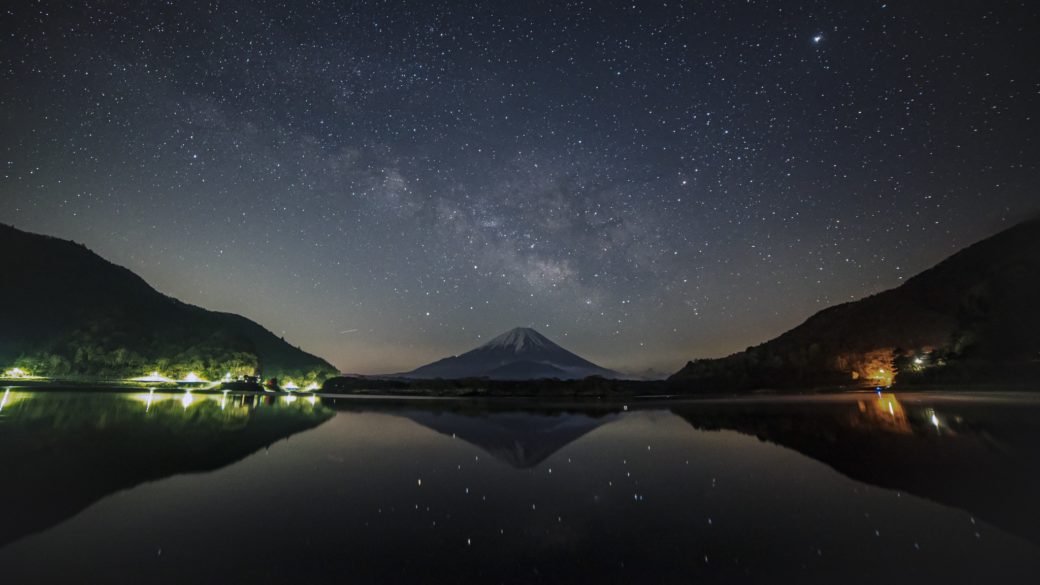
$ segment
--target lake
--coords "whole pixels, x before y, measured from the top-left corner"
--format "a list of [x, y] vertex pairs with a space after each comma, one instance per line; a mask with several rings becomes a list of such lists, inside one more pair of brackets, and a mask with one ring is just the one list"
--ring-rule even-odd
[[859, 393], [840, 395], [712, 400], [532, 403], [521, 400], [473, 401], [183, 393], [25, 391], [0, 388], [0, 579], [4, 583], [691, 583], [718, 582], [883, 583], [1030, 583], [1040, 571], [1040, 401], [1029, 395]]

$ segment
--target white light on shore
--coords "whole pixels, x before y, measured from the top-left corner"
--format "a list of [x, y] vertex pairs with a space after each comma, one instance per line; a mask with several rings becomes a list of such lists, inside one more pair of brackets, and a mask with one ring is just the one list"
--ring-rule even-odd
[[162, 375], [156, 371], [150, 374], [150, 375], [134, 378], [131, 380], [136, 382], [157, 383], [166, 383], [175, 381]]
[[183, 378], [177, 382], [184, 383], [202, 383], [207, 381], [198, 376], [195, 372], [190, 372]]
[[8, 378], [24, 378], [29, 377], [27, 372], [20, 368], [16, 367], [7, 370], [3, 372], [3, 377]]

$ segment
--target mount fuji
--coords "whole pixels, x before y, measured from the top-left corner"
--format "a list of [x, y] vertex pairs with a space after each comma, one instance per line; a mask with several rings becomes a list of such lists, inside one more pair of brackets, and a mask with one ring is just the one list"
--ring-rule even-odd
[[427, 379], [452, 379], [480, 377], [503, 380], [521, 380], [551, 378], [566, 379], [578, 379], [590, 376], [601, 376], [607, 378], [620, 378], [621, 374], [597, 365], [561, 347], [531, 328], [515, 328], [464, 354], [445, 358], [400, 375], [401, 377]]

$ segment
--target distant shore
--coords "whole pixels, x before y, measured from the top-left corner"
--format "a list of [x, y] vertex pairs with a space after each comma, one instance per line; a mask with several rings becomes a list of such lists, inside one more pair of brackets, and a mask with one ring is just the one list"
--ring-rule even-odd
[[514, 381], [480, 379], [442, 380], [359, 378], [342, 377], [329, 379], [320, 390], [308, 391], [263, 388], [259, 385], [236, 382], [206, 386], [170, 383], [158, 384], [104, 380], [0, 380], [0, 390], [126, 392], [137, 391], [215, 393], [287, 394], [384, 399], [529, 399], [552, 400], [566, 399], [599, 400], [625, 399], [656, 400], [709, 399], [743, 397], [770, 397], [873, 393], [877, 391], [900, 394], [946, 392], [961, 394], [1020, 393], [1040, 393], [1040, 382], [933, 384], [900, 384], [883, 388], [860, 385], [792, 389], [720, 390], [712, 391], [700, 388], [694, 391], [681, 382], [663, 380], [645, 381], [592, 378], [577, 380], [561, 380], [553, 379]]

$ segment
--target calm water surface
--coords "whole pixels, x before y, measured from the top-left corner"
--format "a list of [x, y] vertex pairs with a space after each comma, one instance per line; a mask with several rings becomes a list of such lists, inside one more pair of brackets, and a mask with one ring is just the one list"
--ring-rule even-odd
[[115, 582], [154, 583], [601, 583], [795, 582], [828, 583], [1034, 583], [1040, 569], [1040, 400], [1027, 396], [863, 394], [826, 397], [541, 405], [518, 402], [424, 401], [188, 394], [27, 392], [0, 388], [0, 581], [7, 583]]

